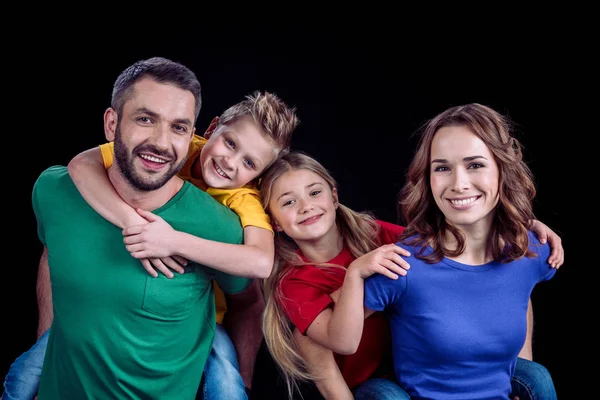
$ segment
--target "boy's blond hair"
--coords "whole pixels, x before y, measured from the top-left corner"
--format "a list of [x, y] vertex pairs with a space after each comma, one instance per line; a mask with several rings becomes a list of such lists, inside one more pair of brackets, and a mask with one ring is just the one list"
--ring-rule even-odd
[[216, 130], [218, 130], [220, 126], [229, 124], [244, 116], [251, 116], [255, 122], [269, 138], [273, 140], [276, 145], [275, 153], [277, 158], [288, 153], [290, 149], [292, 133], [299, 123], [299, 119], [296, 114], [296, 109], [288, 107], [277, 95], [269, 92], [264, 92], [256, 91], [250, 95], [246, 96], [244, 100], [230, 107], [223, 112], [219, 118]]

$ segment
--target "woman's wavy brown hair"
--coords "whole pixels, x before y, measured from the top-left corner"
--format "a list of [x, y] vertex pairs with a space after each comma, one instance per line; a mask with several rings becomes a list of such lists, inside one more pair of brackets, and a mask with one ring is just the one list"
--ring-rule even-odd
[[[465, 250], [465, 238], [459, 230], [446, 222], [445, 217], [436, 204], [430, 188], [430, 169], [431, 147], [434, 136], [442, 127], [462, 126], [474, 133], [488, 146], [499, 168], [499, 199], [495, 209], [495, 216], [487, 243], [488, 248], [496, 261], [509, 262], [524, 256], [532, 257], [533, 253], [529, 251], [528, 226], [533, 217], [532, 201], [536, 193], [532, 172], [523, 160], [521, 145], [513, 135], [511, 121], [489, 107], [475, 103], [450, 108], [435, 117], [422, 126], [417, 150], [408, 170], [406, 182], [399, 194], [399, 212], [406, 224], [406, 228], [401, 238], [408, 244], [420, 247], [420, 251], [416, 256], [428, 262], [439, 262], [443, 256], [456, 257]], [[443, 240], [447, 232], [451, 233], [457, 241], [457, 248], [453, 250], [446, 247]], [[428, 245], [433, 246], [433, 252], [427, 256], [423, 256], [423, 252]]]

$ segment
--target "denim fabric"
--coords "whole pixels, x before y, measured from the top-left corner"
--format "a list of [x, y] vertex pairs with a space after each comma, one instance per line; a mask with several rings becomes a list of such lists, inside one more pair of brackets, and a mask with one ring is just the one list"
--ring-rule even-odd
[[243, 380], [239, 372], [239, 367], [237, 359], [237, 355], [233, 344], [226, 331], [220, 324], [216, 324], [216, 331], [213, 346], [207, 360], [197, 398], [203, 400], [247, 400], [248, 398]]
[[355, 400], [409, 400], [410, 398], [406, 392], [394, 381], [388, 379], [378, 378], [374, 378], [366, 381], [354, 389], [354, 396]]
[[556, 400], [557, 396], [551, 375], [547, 369], [541, 364], [520, 358], [518, 358], [514, 374], [511, 382], [513, 391], [512, 396], [519, 396], [520, 400]]
[[29, 350], [18, 357], [11, 366], [5, 378], [4, 385], [4, 392], [2, 396], [2, 400], [31, 400], [37, 395], [49, 334], [48, 329]]

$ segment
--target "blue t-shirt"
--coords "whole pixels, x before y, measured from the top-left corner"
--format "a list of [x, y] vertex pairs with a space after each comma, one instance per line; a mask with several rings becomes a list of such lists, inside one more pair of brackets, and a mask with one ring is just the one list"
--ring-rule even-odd
[[[477, 266], [466, 265], [446, 258], [436, 264], [428, 264], [414, 257], [419, 248], [398, 243], [414, 255], [406, 258], [412, 267], [406, 276], [393, 280], [377, 273], [365, 281], [365, 306], [373, 310], [385, 311], [390, 320], [395, 374], [400, 384], [413, 399], [459, 400], [476, 399], [507, 399], [511, 390], [511, 381], [518, 355], [526, 339], [528, 300], [534, 287], [538, 282], [550, 279], [556, 271], [547, 262], [550, 252], [548, 244], [542, 245], [534, 234], [530, 233], [530, 249], [538, 255], [534, 258], [524, 258], [505, 264], [493, 262]], [[425, 254], [430, 253], [433, 249], [427, 248]]]

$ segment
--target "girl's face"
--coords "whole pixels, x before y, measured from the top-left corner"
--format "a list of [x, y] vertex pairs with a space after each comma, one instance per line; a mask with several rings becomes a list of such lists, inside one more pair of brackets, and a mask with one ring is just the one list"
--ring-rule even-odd
[[477, 136], [464, 126], [441, 127], [434, 137], [431, 145], [430, 174], [430, 183], [433, 196], [437, 205], [444, 215], [449, 223], [460, 228], [472, 227], [476, 224], [482, 224], [483, 229], [492, 225], [493, 211], [498, 202], [499, 172], [497, 164], [493, 155], [485, 143]]
[[336, 212], [338, 205], [337, 191], [331, 189], [324, 179], [314, 172], [304, 169], [300, 169], [287, 172], [278, 178], [274, 183], [271, 190], [271, 199], [268, 206], [275, 230], [284, 232], [297, 243], [319, 241], [338, 232], [335, 228]]

